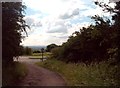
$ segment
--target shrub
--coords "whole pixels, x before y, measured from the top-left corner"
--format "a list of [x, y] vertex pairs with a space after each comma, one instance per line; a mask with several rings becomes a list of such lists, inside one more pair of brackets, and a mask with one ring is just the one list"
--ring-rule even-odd
[[60, 53], [60, 47], [55, 47], [57, 48], [53, 48], [51, 51], [52, 55], [52, 57], [54, 57], [58, 58]]

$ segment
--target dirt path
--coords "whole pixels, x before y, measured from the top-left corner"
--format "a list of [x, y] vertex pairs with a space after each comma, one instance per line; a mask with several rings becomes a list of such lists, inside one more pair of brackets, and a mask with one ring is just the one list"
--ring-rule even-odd
[[23, 86], [65, 86], [66, 84], [62, 77], [58, 74], [54, 72], [48, 70], [44, 68], [36, 66], [36, 65], [33, 63], [38, 61], [31, 61], [27, 59], [29, 58], [25, 57], [21, 57], [19, 61], [23, 63], [27, 66], [29, 72], [28, 73], [28, 74], [23, 81], [20, 81], [22, 82], [18, 85]]

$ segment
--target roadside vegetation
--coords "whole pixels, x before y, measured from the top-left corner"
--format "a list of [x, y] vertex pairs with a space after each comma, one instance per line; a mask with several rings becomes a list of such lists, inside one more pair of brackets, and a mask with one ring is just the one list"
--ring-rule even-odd
[[118, 2], [116, 2], [116, 4], [115, 8], [112, 8], [102, 2], [95, 2], [96, 5], [98, 5], [103, 8], [104, 11], [112, 13], [111, 16], [112, 19], [107, 18], [103, 16], [104, 17], [101, 17], [97, 15], [91, 17], [91, 19], [93, 19], [95, 23], [87, 27], [84, 27], [80, 28], [80, 31], [76, 31], [68, 38], [67, 42], [63, 43], [61, 46], [57, 46], [53, 48], [52, 48], [51, 52], [52, 54], [51, 58], [56, 58], [54, 59], [49, 59], [43, 62], [40, 62], [36, 64], [39, 65], [49, 69], [55, 71], [59, 73], [64, 77], [68, 84], [69, 85], [96, 86], [110, 86], [114, 85], [120, 86], [120, 55], [120, 40], [119, 42], [120, 34], [120, 1]]
[[101, 62], [102, 61], [107, 61], [111, 60], [114, 62], [110, 62], [115, 64], [115, 65], [119, 64], [120, 60], [119, 56], [120, 50], [120, 44], [119, 40], [120, 36], [120, 21], [119, 23], [120, 17], [120, 1], [118, 2], [116, 2], [116, 6], [114, 8], [110, 7], [107, 5], [101, 2], [95, 2], [96, 5], [98, 5], [103, 8], [103, 10], [109, 13], [113, 13], [110, 15], [112, 19], [108, 18], [104, 16], [101, 16], [101, 17], [97, 15], [91, 17], [91, 18], [94, 22], [94, 24], [92, 24], [87, 27], [81, 27], [79, 31], [75, 31], [68, 39], [66, 43], [65, 41], [61, 46], [57, 46], [51, 50], [52, 56], [57, 59], [63, 61], [67, 63], [71, 62], [73, 63], [77, 63], [82, 62], [86, 64], [97, 63]]
[[[27, 74], [27, 70], [25, 66], [25, 65], [18, 62], [14, 62], [13, 57], [14, 57], [18, 56], [22, 54], [22, 46], [20, 44], [22, 39], [27, 35], [26, 28], [30, 28], [29, 27], [26, 23], [24, 19], [23, 19], [25, 15], [24, 16], [24, 11], [26, 7], [25, 5], [22, 5], [22, 2], [2, 2], [2, 85], [3, 87], [6, 86], [10, 85], [8, 86], [16, 85], [16, 81], [21, 80], [19, 79], [25, 78], [23, 77]], [[26, 35], [22, 35], [23, 32]]]
[[48, 59], [43, 62], [37, 62], [36, 65], [41, 66], [48, 69], [56, 72], [60, 74], [66, 82], [68, 85], [69, 86], [116, 86], [120, 85], [120, 78], [118, 78], [120, 74], [118, 74], [119, 68], [120, 66], [113, 66], [115, 65], [111, 66], [110, 63], [111, 62], [104, 62], [104, 61], [99, 63], [87, 65], [84, 63], [66, 63], [62, 61], [54, 59]]
[[[95, 2], [96, 5], [98, 5], [103, 8], [103, 11], [110, 13], [111, 13], [110, 18], [105, 18], [107, 17], [101, 16], [101, 17], [97, 15], [91, 17], [91, 19], [93, 19], [95, 23], [90, 25], [87, 27], [80, 28], [80, 30], [75, 32], [68, 38], [67, 42], [63, 43], [60, 47], [54, 44], [48, 45], [46, 51], [50, 52], [53, 54], [48, 53], [44, 53], [43, 57], [44, 56], [50, 56], [55, 59], [50, 59], [46, 60], [43, 62], [36, 63], [36, 64], [57, 72], [61, 74], [68, 84], [68, 85], [79, 86], [77, 85], [84, 86], [110, 86], [115, 85], [120, 86], [120, 40], [119, 42], [120, 34], [120, 1], [115, 3], [116, 4], [115, 8], [109, 7], [109, 5], [107, 5], [101, 2]], [[21, 41], [25, 36], [22, 35], [23, 31], [27, 36], [26, 27], [29, 28], [29, 27], [24, 20], [24, 16], [23, 12], [26, 7], [21, 3], [23, 2], [3, 2], [2, 5], [2, 29], [3, 27], [2, 36], [2, 63], [3, 77], [2, 81], [3, 85], [12, 85], [15, 81], [13, 80], [18, 80], [23, 78], [27, 73], [26, 67], [23, 64], [16, 62], [13, 61], [13, 57], [23, 55], [32, 56], [32, 60], [34, 58], [41, 58], [41, 53], [43, 53], [45, 49], [41, 49], [41, 52], [33, 53], [33, 51], [28, 47], [24, 47], [20, 45]]]
[[3, 76], [2, 82], [3, 84], [1, 85], [5, 86], [16, 85], [17, 87], [17, 83], [21, 80], [27, 75], [28, 71], [26, 67], [23, 63], [15, 62], [11, 63], [13, 64], [8, 64], [7, 66], [3, 66], [2, 71], [2, 78]]

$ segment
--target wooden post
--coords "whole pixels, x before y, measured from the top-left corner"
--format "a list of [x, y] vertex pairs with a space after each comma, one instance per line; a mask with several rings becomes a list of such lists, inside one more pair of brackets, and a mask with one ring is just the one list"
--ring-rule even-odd
[[44, 48], [41, 49], [42, 57], [42, 61], [43, 63], [43, 58]]

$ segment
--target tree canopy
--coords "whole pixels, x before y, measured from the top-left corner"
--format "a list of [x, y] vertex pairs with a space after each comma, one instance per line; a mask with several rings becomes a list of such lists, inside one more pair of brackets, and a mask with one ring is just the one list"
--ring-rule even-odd
[[107, 5], [106, 5], [102, 3], [96, 2], [94, 3], [98, 5], [103, 8], [105, 9], [103, 10], [110, 12], [110, 13], [114, 13], [116, 14], [112, 15], [112, 23], [111, 20], [108, 18], [101, 17], [97, 15], [91, 17], [95, 22], [94, 26], [92, 23], [90, 26], [81, 28], [80, 31], [77, 31], [72, 34], [67, 41], [67, 42], [62, 44], [62, 47], [56, 48], [58, 49], [54, 49], [53, 56], [54, 56], [59, 59], [68, 62], [84, 62], [86, 63], [97, 62], [110, 59], [119, 60], [119, 58], [116, 58], [116, 56], [119, 57], [119, 46], [120, 44], [118, 38], [119, 40], [120, 34], [120, 2], [117, 2], [115, 8], [112, 8]]
[[52, 49], [58, 47], [56, 44], [51, 44], [47, 46], [46, 49], [47, 52], [51, 52]]
[[24, 9], [26, 8], [23, 4], [22, 6], [22, 2], [2, 2], [2, 57], [4, 62], [12, 62], [13, 60], [13, 56], [19, 55], [20, 49], [20, 44], [22, 37], [21, 33], [24, 32], [28, 33], [26, 31], [26, 27], [29, 27], [26, 24], [24, 18], [23, 20], [24, 15], [23, 12], [24, 14]]

